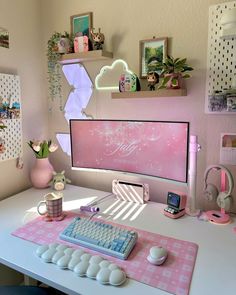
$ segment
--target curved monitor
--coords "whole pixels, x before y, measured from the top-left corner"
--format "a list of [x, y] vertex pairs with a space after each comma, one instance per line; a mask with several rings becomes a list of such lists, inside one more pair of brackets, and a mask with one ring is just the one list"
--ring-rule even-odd
[[189, 123], [185, 122], [155, 121], [115, 120], [89, 120], [71, 119], [70, 124], [71, 150], [72, 168], [87, 169], [96, 169], [109, 170], [140, 174], [168, 179], [187, 183], [188, 161]]

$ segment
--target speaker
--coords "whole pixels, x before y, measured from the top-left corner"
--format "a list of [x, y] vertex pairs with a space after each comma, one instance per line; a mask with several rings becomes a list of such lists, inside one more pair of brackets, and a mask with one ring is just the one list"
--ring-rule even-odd
[[[229, 211], [231, 204], [231, 195], [234, 185], [233, 177], [232, 176], [229, 170], [225, 167], [221, 165], [210, 165], [206, 170], [204, 176], [204, 184], [205, 182], [204, 193], [205, 197], [210, 201], [216, 201], [218, 206], [226, 211]], [[208, 183], [207, 180], [209, 173], [213, 170], [220, 170], [224, 172], [226, 174], [228, 182], [228, 191], [219, 192], [217, 188], [214, 184]]]

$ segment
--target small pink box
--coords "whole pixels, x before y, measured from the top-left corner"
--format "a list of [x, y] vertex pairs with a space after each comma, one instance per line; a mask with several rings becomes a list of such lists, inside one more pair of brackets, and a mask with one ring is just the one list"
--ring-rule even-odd
[[79, 36], [74, 38], [74, 52], [87, 52], [89, 50], [88, 41], [88, 37], [86, 36]]

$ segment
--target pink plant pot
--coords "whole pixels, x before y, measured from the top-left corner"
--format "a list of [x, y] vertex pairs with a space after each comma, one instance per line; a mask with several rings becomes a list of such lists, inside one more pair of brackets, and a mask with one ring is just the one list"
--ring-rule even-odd
[[[169, 89], [178, 89], [182, 88], [182, 77], [181, 75], [177, 73], [172, 73], [174, 74], [167, 74], [164, 76], [169, 77], [170, 77], [170, 79], [167, 83], [166, 88]], [[177, 84], [175, 85], [173, 85], [172, 80], [172, 79], [176, 79], [177, 80]]]
[[53, 167], [50, 162], [48, 158], [39, 158], [41, 159], [36, 158], [35, 164], [30, 172], [30, 177], [32, 185], [36, 188], [45, 188], [49, 187], [49, 183], [53, 176]]

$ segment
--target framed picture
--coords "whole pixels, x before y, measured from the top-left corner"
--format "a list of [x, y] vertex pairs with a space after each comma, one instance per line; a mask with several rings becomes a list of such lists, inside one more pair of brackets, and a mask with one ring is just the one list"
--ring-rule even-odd
[[86, 35], [86, 36], [90, 37], [90, 31], [92, 27], [92, 12], [88, 12], [86, 13], [74, 15], [70, 17], [71, 27], [71, 35], [80, 35], [77, 33], [82, 33], [82, 35]]
[[167, 37], [163, 37], [165, 38], [155, 38], [151, 39], [143, 40], [140, 41], [140, 78], [146, 78], [148, 70], [149, 71], [156, 71], [157, 62], [163, 62], [165, 59], [167, 55]]

